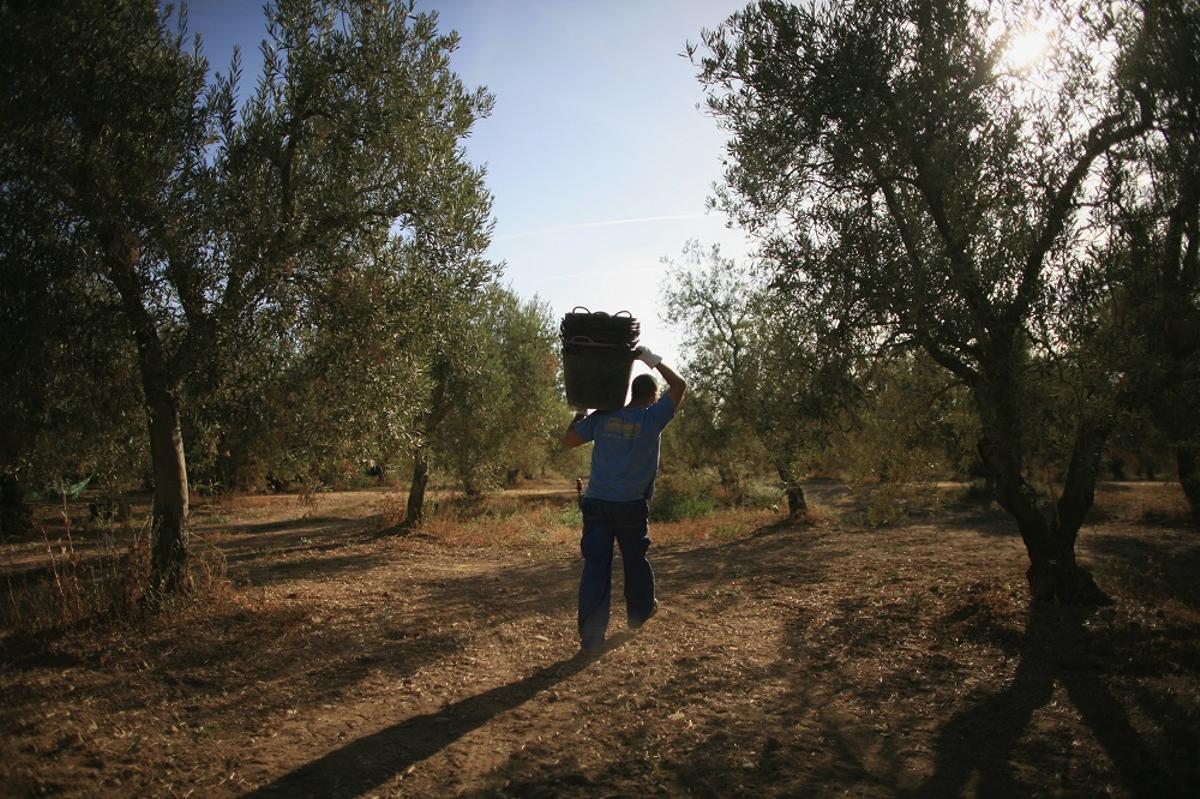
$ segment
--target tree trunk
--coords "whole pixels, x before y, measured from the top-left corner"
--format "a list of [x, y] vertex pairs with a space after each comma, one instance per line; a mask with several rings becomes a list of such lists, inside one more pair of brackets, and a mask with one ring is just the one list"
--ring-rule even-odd
[[152, 518], [152, 562], [151, 585], [152, 596], [159, 597], [174, 592], [180, 587], [188, 553], [188, 535], [186, 523], [189, 510], [189, 496], [185, 457], [180, 425], [180, 404], [173, 392], [147, 386], [147, 406], [154, 482], [154, 496]]
[[729, 497], [730, 502], [736, 505], [741, 503], [744, 493], [741, 480], [736, 467], [725, 463], [718, 463], [717, 466], [719, 481], [721, 485], [725, 490]]
[[0, 542], [11, 536], [20, 536], [25, 534], [32, 526], [31, 520], [32, 516], [30, 506], [25, 502], [24, 489], [15, 475], [10, 473], [0, 473]]
[[1200, 449], [1194, 446], [1178, 445], [1176, 449], [1176, 458], [1179, 481], [1189, 504], [1194, 527], [1200, 528]]
[[1193, 404], [1187, 397], [1187, 392], [1180, 390], [1179, 386], [1160, 384], [1154, 387], [1154, 399], [1151, 405], [1154, 421], [1172, 445], [1175, 457], [1178, 481], [1188, 503], [1193, 526], [1200, 530], [1200, 448], [1195, 442], [1200, 439], [1200, 427], [1190, 409]]
[[101, 227], [101, 237], [105, 244], [110, 276], [118, 291], [137, 346], [148, 424], [154, 480], [154, 497], [152, 515], [152, 567], [149, 599], [152, 607], [159, 605], [163, 596], [180, 588], [188, 553], [187, 522], [189, 506], [188, 483], [180, 423], [179, 383], [159, 336], [154, 318], [147, 308], [145, 296], [145, 278], [138, 273], [141, 245], [136, 233], [119, 226]]
[[788, 506], [789, 519], [797, 519], [802, 517], [808, 512], [807, 503], [803, 489], [795, 479], [789, 467], [785, 463], [776, 462], [776, 469], [785, 489]]
[[408, 529], [419, 525], [423, 518], [423, 506], [426, 487], [428, 479], [428, 465], [423, 446], [418, 445], [414, 451], [414, 463], [412, 480], [406, 507], [406, 514], [402, 525]]
[[1107, 600], [1089, 573], [1076, 563], [1075, 544], [1082, 516], [1091, 503], [1077, 505], [1070, 514], [1055, 513], [1055, 508], [1039, 509], [1035, 492], [992, 441], [985, 439], [980, 442], [981, 455], [995, 470], [996, 500], [1016, 521], [1028, 554], [1030, 563], [1026, 576], [1033, 599], [1060, 602], [1064, 604], [1099, 604]]
[[1016, 358], [1007, 358], [994, 364], [994, 373], [973, 389], [982, 425], [982, 433], [978, 447], [981, 462], [994, 478], [996, 500], [1016, 521], [1030, 561], [1026, 576], [1033, 599], [1076, 605], [1105, 604], [1109, 599], [1097, 586], [1089, 572], [1077, 564], [1075, 547], [1078, 531], [1094, 499], [1094, 489], [1107, 429], [1086, 419], [1079, 421], [1062, 494], [1056, 503], [1040, 504], [1036, 491], [1024, 478], [1024, 454], [1021, 443], [1024, 423], [1010, 370], [1015, 371]]
[[406, 528], [413, 528], [423, 520], [423, 506], [426, 487], [428, 481], [429, 465], [426, 449], [430, 439], [447, 412], [447, 397], [450, 366], [445, 361], [435, 360], [431, 367], [433, 382], [429, 408], [422, 426], [421, 441], [414, 449], [414, 459], [413, 476], [406, 508], [406, 516], [401, 525]]

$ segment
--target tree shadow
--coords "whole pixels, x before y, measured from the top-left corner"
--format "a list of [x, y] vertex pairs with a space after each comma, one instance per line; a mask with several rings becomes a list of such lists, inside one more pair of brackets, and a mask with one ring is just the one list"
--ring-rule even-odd
[[[298, 768], [245, 795], [246, 799], [281, 796], [320, 796], [329, 799], [357, 796], [378, 787], [410, 766], [433, 755], [494, 718], [529, 701], [539, 693], [578, 673], [596, 660], [596, 656], [581, 652], [572, 657], [546, 666], [525, 678], [458, 701], [436, 712], [423, 714], [356, 740]], [[625, 644], [632, 636], [626, 632], [610, 637], [604, 650], [609, 652]]]
[[[35, 673], [47, 669], [74, 669], [69, 702], [115, 715], [157, 702], [183, 704], [188, 723], [214, 727], [235, 718], [249, 729], [286, 710], [308, 712], [322, 705], [342, 701], [364, 680], [375, 674], [397, 682], [462, 648], [463, 641], [452, 633], [433, 630], [411, 619], [383, 620], [372, 625], [368, 644], [348, 625], [328, 625], [317, 640], [304, 630], [313, 608], [299, 603], [283, 607], [247, 608], [234, 605], [212, 610], [183, 637], [172, 627], [113, 628], [80, 645], [71, 643], [74, 632], [88, 629], [85, 623], [29, 635], [0, 637], [0, 671]], [[44, 689], [30, 679], [8, 690], [0, 710], [0, 728], [11, 719], [39, 716], [47, 701]], [[132, 651], [155, 651], [152, 657], [121, 655], [122, 643], [132, 644]], [[293, 640], [291, 646], [263, 646], [266, 640]]]
[[220, 536], [218, 546], [229, 563], [296, 552], [323, 551], [370, 539], [374, 531], [364, 529], [364, 522], [369, 520], [328, 516], [313, 516], [304, 518], [263, 523], [250, 523], [224, 526], [211, 531], [204, 531], [206, 536], [216, 533]]
[[551, 491], [532, 493], [522, 492], [518, 489], [480, 495], [455, 494], [429, 502], [428, 514], [462, 520], [503, 517], [537, 510], [552, 509], [575, 505], [577, 498], [574, 491]]
[[[695, 545], [653, 544], [648, 555], [656, 576], [656, 587], [660, 600], [675, 607], [701, 596], [714, 613], [740, 601], [734, 592], [726, 591], [720, 596], [712, 595], [736, 579], [746, 583], [745, 592], [759, 591], [758, 583], [805, 583], [815, 581], [828, 561], [846, 553], [845, 547], [832, 547], [815, 533], [785, 522], [765, 526], [737, 540]], [[506, 564], [503, 569], [487, 574], [442, 575], [422, 587], [429, 592], [429, 602], [450, 615], [486, 616], [491, 622], [520, 620], [536, 614], [558, 614], [565, 608], [574, 611], [582, 560], [576, 549], [568, 554], [522, 564]], [[623, 616], [623, 570], [620, 553], [615, 552], [612, 581], [616, 618]], [[820, 545], [822, 553], [799, 560], [794, 557], [799, 550], [811, 553]]]
[[[380, 561], [379, 556], [373, 553], [357, 554], [330, 555], [322, 557], [305, 557], [262, 564], [253, 562], [247, 563], [239, 563], [236, 572], [239, 578], [249, 584], [260, 587], [292, 582], [296, 580], [320, 576], [327, 578], [346, 572], [363, 572]], [[304, 556], [321, 552], [323, 548], [318, 548], [303, 550]]]
[[1031, 788], [1020, 781], [1013, 769], [1016, 751], [1037, 710], [1050, 702], [1056, 686], [1060, 684], [1109, 759], [1125, 789], [1135, 796], [1182, 796], [1183, 790], [1159, 764], [1151, 748], [1135, 728], [1121, 703], [1112, 695], [1091, 655], [1095, 637], [1083, 627], [1088, 611], [1036, 602], [1031, 608], [1019, 652], [1020, 659], [1011, 685], [956, 714], [937, 735], [934, 775], [909, 795], [916, 797], [963, 795], [974, 777], [978, 776], [977, 795], [1002, 797], [1026, 795]]
[[1200, 587], [1195, 579], [1200, 573], [1200, 540], [1193, 533], [1164, 531], [1153, 536], [1134, 536], [1102, 530], [1091, 531], [1080, 547], [1089, 554], [1102, 556], [1110, 560], [1110, 570], [1115, 566], [1122, 581], [1154, 593], [1172, 596], [1195, 609], [1200, 609]]

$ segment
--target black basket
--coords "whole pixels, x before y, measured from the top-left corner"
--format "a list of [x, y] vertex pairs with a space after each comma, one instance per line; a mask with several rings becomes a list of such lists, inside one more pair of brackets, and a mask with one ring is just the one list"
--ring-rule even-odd
[[626, 311], [621, 311], [613, 315], [602, 312], [592, 312], [577, 306], [572, 312], [565, 315], [560, 325], [560, 333], [564, 342], [582, 338], [596, 344], [604, 344], [622, 346], [632, 349], [636, 347], [640, 334], [640, 323]]
[[582, 346], [578, 344], [564, 344], [563, 354], [564, 385], [568, 404], [577, 408], [591, 408], [601, 410], [612, 410], [624, 407], [635, 355], [627, 348], [603, 345]]
[[594, 313], [578, 307], [563, 317], [561, 326], [565, 393], [570, 406], [610, 411], [624, 406], [632, 369], [635, 348], [640, 332], [640, 325], [626, 310], [612, 316], [602, 312]]

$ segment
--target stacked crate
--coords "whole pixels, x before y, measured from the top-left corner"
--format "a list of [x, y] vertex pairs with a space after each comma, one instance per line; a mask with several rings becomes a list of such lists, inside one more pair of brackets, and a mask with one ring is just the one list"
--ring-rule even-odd
[[611, 315], [604, 312], [593, 312], [577, 306], [572, 312], [565, 315], [560, 325], [565, 389], [568, 403], [573, 407], [611, 410], [624, 406], [640, 331], [639, 322], [625, 310]]

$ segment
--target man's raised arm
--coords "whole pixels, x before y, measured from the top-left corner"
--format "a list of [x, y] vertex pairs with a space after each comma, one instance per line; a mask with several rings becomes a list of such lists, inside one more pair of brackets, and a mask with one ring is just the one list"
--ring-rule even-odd
[[672, 369], [664, 363], [662, 357], [655, 354], [646, 347], [642, 346], [636, 349], [636, 357], [652, 369], [656, 369], [665, 379], [668, 387], [667, 396], [671, 398], [675, 411], [679, 410], [686, 396], [686, 382]]
[[687, 388], [686, 383], [681, 376], [660, 360], [657, 369], [663, 376], [667, 383], [668, 387], [667, 394], [672, 400], [675, 410], [679, 410], [686, 396], [686, 392]]

